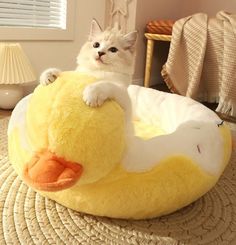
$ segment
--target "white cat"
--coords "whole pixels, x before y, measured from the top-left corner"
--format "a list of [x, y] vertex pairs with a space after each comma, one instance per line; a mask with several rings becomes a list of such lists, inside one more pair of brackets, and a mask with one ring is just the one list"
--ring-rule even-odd
[[[103, 32], [97, 21], [93, 20], [91, 26], [89, 38], [87, 42], [83, 45], [77, 58], [77, 66], [76, 71], [88, 74], [97, 78], [97, 82], [87, 86], [83, 92], [83, 100], [88, 106], [95, 107], [100, 106], [108, 99], [113, 99], [117, 101], [125, 111], [126, 113], [127, 120], [131, 120], [131, 109], [130, 100], [126, 89], [131, 82], [131, 76], [133, 72], [133, 64], [135, 53], [135, 45], [137, 37], [137, 33], [136, 30], [125, 35], [116, 27], [108, 29]], [[40, 83], [46, 85], [54, 82], [59, 75], [61, 71], [55, 68], [50, 68], [43, 72], [40, 77]]]

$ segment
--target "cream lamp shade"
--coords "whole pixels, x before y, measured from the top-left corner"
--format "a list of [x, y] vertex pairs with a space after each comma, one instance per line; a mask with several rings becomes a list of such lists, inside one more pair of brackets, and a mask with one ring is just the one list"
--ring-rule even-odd
[[19, 85], [23, 84], [36, 81], [36, 76], [30, 62], [19, 43], [0, 43], [0, 108], [7, 109], [12, 109], [16, 104], [23, 96], [23, 88]]

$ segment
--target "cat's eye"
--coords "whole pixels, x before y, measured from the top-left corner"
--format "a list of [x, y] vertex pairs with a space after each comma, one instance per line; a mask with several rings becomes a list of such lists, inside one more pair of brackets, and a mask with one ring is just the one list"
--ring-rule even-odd
[[109, 51], [113, 53], [115, 53], [119, 50], [115, 47], [111, 47], [110, 49], [109, 47]]
[[94, 48], [96, 48], [100, 47], [100, 43], [99, 42], [95, 42], [93, 45]]

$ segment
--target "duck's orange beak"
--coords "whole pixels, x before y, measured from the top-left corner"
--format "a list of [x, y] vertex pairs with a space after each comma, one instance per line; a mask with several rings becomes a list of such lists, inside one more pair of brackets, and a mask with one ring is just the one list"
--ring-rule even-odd
[[23, 172], [23, 178], [26, 182], [28, 184], [34, 188], [43, 191], [57, 191], [65, 189], [70, 187], [74, 185], [78, 180], [82, 174], [83, 168], [79, 163], [67, 161], [64, 159], [57, 156], [53, 153], [47, 150], [42, 151], [38, 152], [33, 156], [31, 160], [26, 166]]

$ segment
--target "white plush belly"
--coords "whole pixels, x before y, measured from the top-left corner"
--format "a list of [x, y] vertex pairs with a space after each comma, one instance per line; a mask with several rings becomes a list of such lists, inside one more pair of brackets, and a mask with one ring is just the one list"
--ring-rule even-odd
[[176, 95], [161, 92], [151, 89], [143, 88], [132, 84], [129, 88], [129, 94], [131, 98], [134, 113], [136, 118], [144, 123], [153, 127], [160, 127], [165, 131], [165, 135], [157, 136], [147, 140], [137, 137], [132, 138], [128, 144], [127, 153], [124, 158], [123, 165], [128, 171], [139, 172], [146, 171], [154, 167], [162, 160], [169, 157], [183, 155], [191, 159], [207, 172], [207, 173], [217, 175], [222, 171], [223, 153], [223, 140], [219, 130], [220, 118], [213, 112], [204, 106], [188, 98]]

